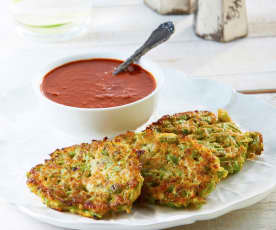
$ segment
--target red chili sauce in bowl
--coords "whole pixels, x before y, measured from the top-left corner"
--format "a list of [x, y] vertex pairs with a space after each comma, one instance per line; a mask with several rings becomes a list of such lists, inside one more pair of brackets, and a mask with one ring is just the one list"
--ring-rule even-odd
[[44, 78], [41, 85], [41, 89], [44, 95], [49, 99], [57, 103], [73, 107], [84, 108], [106, 108], [124, 105], [134, 102], [145, 97], [153, 92], [156, 87], [156, 82], [153, 76], [147, 71], [140, 66], [135, 64], [131, 67], [132, 71], [123, 72], [115, 76], [112, 73], [116, 67], [122, 63], [122, 61], [110, 59], [97, 58], [95, 59], [81, 60], [67, 63], [54, 69], [47, 74]]

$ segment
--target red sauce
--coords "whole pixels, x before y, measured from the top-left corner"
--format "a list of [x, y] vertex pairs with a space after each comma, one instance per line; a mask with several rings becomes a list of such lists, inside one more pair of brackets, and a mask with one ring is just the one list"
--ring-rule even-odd
[[123, 62], [111, 59], [91, 59], [89, 60], [83, 60], [67, 63], [54, 69], [45, 76], [41, 85], [41, 89], [45, 96], [51, 100], [64, 105], [81, 108], [106, 108], [128, 104], [136, 101], [150, 94], [156, 88], [156, 84], [155, 80], [151, 74], [138, 65], [132, 65], [133, 72], [123, 72], [113, 77], [112, 73], [117, 66]]

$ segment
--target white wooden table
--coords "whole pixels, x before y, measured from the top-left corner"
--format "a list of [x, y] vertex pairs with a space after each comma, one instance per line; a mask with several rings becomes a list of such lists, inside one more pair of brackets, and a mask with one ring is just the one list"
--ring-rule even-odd
[[[167, 43], [154, 50], [148, 55], [163, 67], [175, 68], [181, 70], [187, 75], [194, 77], [206, 77], [227, 83], [239, 90], [266, 89], [276, 89], [276, 7], [275, 0], [248, 0], [249, 38], [226, 44], [220, 44], [199, 39], [194, 34], [192, 28], [193, 16], [161, 16], [156, 14], [142, 4], [142, 0], [96, 0], [95, 7], [93, 11], [93, 21], [88, 34], [68, 42], [47, 44], [36, 43], [19, 38], [16, 33], [7, 9], [7, 1], [1, 2], [0, 15], [0, 95], [5, 93], [9, 89], [16, 88], [23, 84], [28, 84], [31, 78], [36, 71], [52, 59], [60, 57], [72, 52], [99, 51], [111, 50], [116, 51], [120, 50], [131, 53], [148, 36], [152, 29], [162, 22], [173, 19], [176, 25], [177, 31], [174, 37]], [[199, 222], [191, 225], [174, 228], [180, 230], [202, 230], [216, 230], [220, 229], [227, 230], [242, 229], [259, 230], [276, 229], [276, 191], [265, 200], [248, 208], [236, 211], [214, 220]], [[1, 229], [10, 230], [35, 230], [39, 229], [48, 230], [58, 230], [58, 228], [38, 222], [18, 212], [16, 208], [0, 203], [0, 217]], [[260, 94], [259, 97], [276, 106], [276, 94]]]

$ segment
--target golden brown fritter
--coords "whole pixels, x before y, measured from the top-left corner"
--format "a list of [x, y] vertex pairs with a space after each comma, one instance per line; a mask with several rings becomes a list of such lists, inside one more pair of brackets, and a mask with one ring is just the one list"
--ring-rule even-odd
[[51, 158], [44, 163], [36, 166], [27, 174], [27, 183], [32, 192], [38, 195], [48, 207], [61, 211], [66, 211], [88, 217], [101, 218], [110, 213], [123, 212], [130, 212], [133, 203], [140, 195], [142, 189], [141, 199], [153, 203], [178, 208], [182, 207], [193, 208], [198, 208], [206, 202], [206, 198], [220, 181], [228, 175], [240, 171], [247, 159], [253, 159], [263, 151], [263, 139], [261, 134], [257, 132], [242, 132], [238, 125], [233, 122], [226, 111], [220, 109], [217, 116], [209, 111], [198, 111], [167, 115], [149, 126], [145, 131], [137, 133], [131, 132], [117, 136], [112, 140], [95, 141], [90, 144], [81, 144], [58, 150], [51, 154]]
[[126, 143], [130, 145], [140, 154], [140, 158], [142, 165], [142, 174], [144, 178], [144, 184], [142, 190], [142, 199], [150, 202], [177, 208], [183, 207], [198, 208], [205, 203], [207, 197], [215, 187], [218, 182], [228, 174], [220, 165], [219, 159], [208, 149], [196, 141], [186, 137], [180, 137], [175, 134], [169, 133], [158, 133], [149, 129], [143, 132], [139, 133], [128, 132], [128, 134], [117, 136], [114, 140], [119, 143]]
[[127, 145], [105, 140], [103, 141], [95, 141], [90, 144], [81, 144], [58, 150], [51, 154], [51, 158], [44, 163], [36, 166], [27, 174], [27, 184], [32, 192], [41, 197], [42, 201], [49, 207], [61, 211], [66, 211], [88, 217], [97, 218], [101, 218], [107, 214], [113, 212], [130, 212], [133, 202], [137, 199], [140, 194], [143, 181], [140, 164], [137, 154]]
[[249, 136], [254, 133], [235, 133], [230, 131], [222, 132], [217, 132], [213, 132], [204, 137], [195, 135], [187, 136], [193, 139], [197, 139], [199, 143], [203, 144], [203, 145], [211, 150], [218, 158], [219, 156], [221, 166], [227, 170], [229, 174], [237, 173], [241, 170], [245, 162], [249, 157], [252, 158], [258, 153], [250, 150], [249, 146], [253, 143], [253, 139]]
[[219, 109], [217, 118], [213, 113], [205, 111], [198, 111], [175, 114], [170, 116], [168, 115], [163, 117], [159, 120], [148, 127], [147, 129], [151, 129], [161, 133], [167, 132], [169, 133], [173, 133], [184, 136], [188, 136], [193, 139], [197, 140], [206, 147], [212, 150], [215, 155], [218, 156], [221, 162], [221, 166], [227, 170], [229, 174], [232, 174], [240, 171], [246, 160], [254, 158], [262, 153], [263, 149], [263, 142], [262, 135], [257, 132], [249, 132], [243, 133], [239, 127], [233, 122], [227, 112]]
[[194, 111], [192, 112], [187, 112], [179, 113], [172, 115], [166, 115], [161, 118], [156, 122], [152, 123], [147, 129], [151, 129], [161, 133], [172, 133], [186, 135], [190, 134], [195, 132], [197, 128], [202, 126], [207, 125], [215, 124], [217, 121], [216, 115], [211, 112], [207, 111]]

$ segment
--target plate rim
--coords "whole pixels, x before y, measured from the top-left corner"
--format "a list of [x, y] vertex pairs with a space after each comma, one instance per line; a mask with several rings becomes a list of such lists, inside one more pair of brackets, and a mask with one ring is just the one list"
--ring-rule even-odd
[[[160, 221], [156, 223], [148, 224], [138, 224], [131, 225], [133, 224], [115, 223], [108, 222], [90, 223], [77, 223], [80, 225], [86, 225], [86, 227], [98, 226], [107, 227], [113, 226], [114, 227], [130, 227], [137, 228], [141, 229], [145, 227], [157, 227], [163, 229], [169, 227], [174, 227], [184, 225], [192, 224], [199, 221], [209, 220], [217, 218], [233, 211], [242, 209], [250, 206], [257, 203], [262, 200], [266, 198], [276, 187], [276, 183], [271, 186], [265, 192], [261, 193], [257, 193], [248, 198], [234, 202], [233, 202], [226, 207], [204, 214], [196, 215], [183, 219], [180, 218], [176, 220]], [[59, 220], [53, 220], [53, 218], [48, 218], [44, 215], [40, 215], [32, 212], [30, 208], [22, 206], [16, 206], [18, 210], [40, 221], [60, 227], [65, 227], [68, 225], [74, 225], [74, 222], [63, 222]], [[241, 205], [241, 202], [248, 203], [238, 207], [236, 206]], [[172, 224], [177, 221], [184, 223], [178, 224], [179, 223]], [[63, 213], [64, 215], [69, 214], [67, 213]], [[77, 229], [83, 229], [82, 227]], [[55, 224], [52, 223], [55, 222]]]

